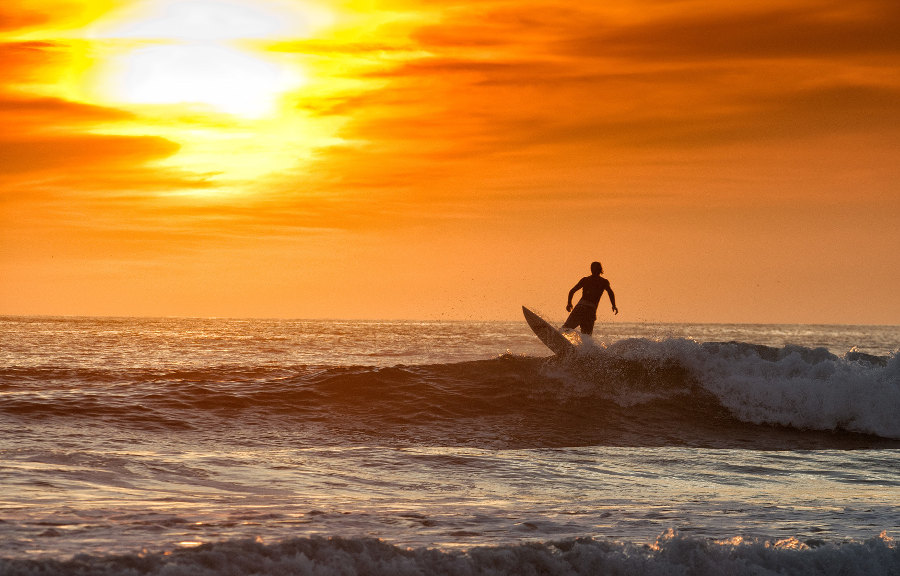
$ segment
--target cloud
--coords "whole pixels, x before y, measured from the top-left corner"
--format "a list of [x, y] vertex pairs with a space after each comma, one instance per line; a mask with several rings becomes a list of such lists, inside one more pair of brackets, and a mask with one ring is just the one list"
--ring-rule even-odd
[[[394, 154], [407, 142], [406, 157], [415, 159], [431, 152], [435, 161], [443, 161], [451, 151], [478, 156], [571, 143], [590, 147], [691, 148], [760, 140], [779, 141], [844, 131], [891, 129], [898, 115], [892, 103], [900, 87], [894, 73], [900, 48], [900, 9], [895, 3], [871, 0], [850, 6], [822, 0], [801, 5], [775, 2], [749, 8], [698, 1], [680, 10], [666, 2], [636, 2], [626, 18], [602, 4], [562, 10], [550, 3], [455, 3], [443, 12], [443, 21], [411, 31], [408, 37], [417, 43], [418, 55], [363, 73], [361, 77], [388, 83], [362, 93], [333, 98], [319, 113], [348, 115], [346, 138], [376, 142]], [[869, 60], [878, 53], [889, 59]]]
[[365, 41], [354, 41], [344, 42], [319, 39], [303, 39], [305, 40], [283, 41], [265, 43], [265, 49], [272, 52], [279, 52], [317, 56], [333, 57], [342, 55], [347, 56], [361, 56], [366, 57], [389, 54], [393, 54], [414, 49], [415, 45], [406, 41], [385, 42]]
[[140, 171], [143, 179], [146, 175], [144, 168], [150, 162], [168, 157], [176, 153], [180, 147], [177, 143], [155, 136], [128, 136], [96, 134], [90, 131], [98, 125], [113, 125], [117, 122], [129, 122], [135, 120], [135, 114], [114, 108], [92, 105], [49, 97], [29, 97], [19, 93], [0, 94], [0, 122], [5, 128], [0, 137], [0, 179], [14, 178], [18, 181], [28, 173], [30, 179], [39, 176], [47, 181], [80, 181], [88, 174], [121, 172], [130, 167]]
[[[893, 262], [881, 246], [894, 246], [888, 215], [896, 213], [897, 162], [890, 153], [900, 141], [898, 11], [896, 0], [768, 0], [746, 4], [706, 0], [633, 0], [562, 3], [556, 0], [384, 0], [376, 11], [337, 15], [335, 30], [320, 30], [320, 37], [268, 43], [257, 39], [241, 46], [302, 70], [290, 117], [259, 120], [214, 117], [185, 107], [180, 118], [159, 108], [99, 106], [73, 100], [117, 41], [94, 43], [80, 24], [113, 5], [108, 2], [73, 2], [79, 10], [62, 10], [68, 0], [9, 0], [0, 7], [0, 273], [12, 290], [32, 296], [26, 310], [47, 311], [44, 294], [66, 303], [58, 310], [82, 313], [73, 294], [127, 294], [126, 284], [149, 301], [178, 300], [186, 282], [196, 287], [195, 304], [220, 291], [239, 303], [280, 283], [286, 288], [272, 302], [309, 299], [300, 287], [320, 280], [322, 299], [316, 314], [330, 314], [334, 287], [367, 272], [387, 287], [372, 298], [397, 298], [389, 273], [407, 262], [440, 262], [439, 268], [413, 274], [422, 293], [464, 293], [461, 275], [480, 286], [512, 278], [499, 292], [514, 291], [522, 253], [565, 270], [588, 249], [635, 263], [618, 277], [646, 278], [638, 284], [656, 286], [670, 269], [705, 279], [714, 270], [736, 271], [735, 252], [766, 254], [761, 269], [796, 271], [796, 254], [811, 255], [801, 268], [822, 270], [837, 261], [855, 262], [861, 248], [874, 263]], [[852, 213], [859, 223], [838, 228], [839, 254], [807, 231], [834, 229], [833, 215]], [[223, 167], [224, 175], [192, 173], [180, 166]], [[685, 289], [673, 296], [695, 306], [698, 297]], [[730, 281], [721, 274], [722, 286], [745, 286], [746, 275]], [[796, 303], [795, 288], [772, 297]], [[870, 270], [858, 266], [851, 275], [863, 282]], [[379, 301], [364, 313], [384, 314]]]
[[171, 156], [180, 148], [177, 144], [159, 137], [138, 137], [91, 135], [81, 135], [52, 138], [0, 140], [0, 175], [42, 171], [65, 171], [67, 175], [71, 175], [71, 171], [81, 172], [89, 170], [115, 170], [125, 166], [138, 164]]
[[[421, 15], [351, 35], [267, 44], [267, 50], [302, 55], [319, 76], [296, 95], [296, 107], [311, 115], [343, 120], [339, 135], [346, 143], [316, 151], [311, 170], [293, 173], [294, 180], [256, 192], [302, 226], [319, 216], [334, 226], [341, 211], [361, 214], [359, 221], [380, 212], [412, 212], [417, 200], [439, 213], [438, 203], [468, 203], [475, 210], [486, 189], [508, 189], [530, 170], [536, 184], [559, 177], [562, 158], [569, 174], [590, 171], [604, 158], [651, 158], [729, 145], [760, 143], [774, 146], [839, 133], [889, 131], [900, 122], [893, 102], [899, 93], [890, 76], [876, 73], [893, 65], [898, 40], [886, 34], [900, 10], [884, 1], [866, 0], [848, 7], [826, 0], [808, 0], [802, 5], [778, 1], [742, 7], [702, 1], [679, 3], [645, 0], [618, 5], [588, 4], [560, 7], [557, 2], [487, 2], [405, 3], [386, 7]], [[87, 133], [91, 124], [141, 121], [125, 111], [49, 98], [7, 97], [0, 102], [0, 119], [22, 137], [0, 144], [9, 164], [4, 171], [9, 177], [39, 173], [78, 182], [86, 189], [152, 190], [154, 186], [210, 187], [209, 178], [153, 167], [153, 162], [177, 152], [177, 143], [153, 137], [103, 137]], [[49, 42], [0, 45], [24, 73], [61, 56], [66, 46]], [[67, 130], [65, 137], [41, 131]]]
[[101, 15], [109, 6], [109, 2], [103, 1], [68, 0], [4, 0], [0, 8], [0, 34], [4, 33], [8, 34], [20, 31], [40, 30], [45, 32], [49, 30], [60, 30], [76, 28], [94, 20]]
[[3, 69], [3, 76], [0, 80], [0, 92], [6, 92], [22, 83], [46, 80], [47, 70], [63, 63], [68, 57], [65, 52], [65, 46], [61, 43], [41, 41], [28, 41], [26, 42], [0, 42], [0, 63]]
[[646, 61], [706, 61], [739, 59], [808, 58], [842, 58], [883, 54], [900, 55], [900, 7], [897, 3], [880, 0], [861, 1], [850, 4], [825, 0], [798, 4], [729, 5], [706, 5], [703, 10], [691, 11], [687, 10], [624, 26], [613, 26], [599, 19], [577, 28], [575, 34], [561, 43], [568, 52], [579, 57], [624, 57]]
[[72, 42], [52, 41], [0, 42], [0, 59], [4, 72], [0, 89], [0, 125], [4, 126], [0, 138], [0, 194], [6, 197], [18, 196], [20, 203], [29, 193], [44, 198], [54, 190], [69, 188], [63, 195], [71, 201], [75, 191], [104, 190], [108, 191], [165, 189], [176, 184], [186, 189], [208, 186], [203, 177], [152, 166], [153, 162], [173, 156], [180, 148], [178, 143], [155, 136], [128, 136], [96, 133], [101, 126], [107, 133], [117, 125], [138, 126], [141, 120], [135, 113], [113, 107], [94, 105], [46, 95], [58, 79], [64, 77], [76, 50]]
[[[895, 25], [898, 9], [888, 2], [871, 0], [849, 5], [823, 0], [737, 5], [703, 1], [678, 2], [643, 0], [623, 4], [585, 3], [560, 7], [558, 3], [489, 1], [405, 4], [406, 10], [421, 6], [429, 15], [372, 43], [354, 42], [345, 50], [314, 44], [283, 45], [282, 49], [337, 59], [337, 75], [355, 80], [357, 89], [320, 95], [298, 95], [297, 106], [314, 115], [344, 118], [340, 135], [347, 144], [320, 150], [312, 174], [299, 176], [303, 185], [322, 189], [322, 197], [338, 199], [348, 219], [388, 222], [479, 216], [497, 201], [514, 197], [521, 208], [530, 202], [557, 203], [574, 195], [589, 203], [597, 200], [598, 182], [643, 178], [628, 167], [649, 165], [647, 180], [657, 179], [657, 188], [603, 194], [619, 203], [642, 206], [660, 194], [690, 194], [693, 186], [665, 187], [663, 174], [726, 171], [714, 157], [762, 149], [777, 157], [834, 137], [861, 137], [862, 147], [851, 153], [866, 156], [865, 147], [900, 138], [900, 82], [896, 76], [898, 39], [885, 33]], [[278, 190], [285, 214], [292, 214], [290, 191]]]
[[33, 11], [27, 11], [5, 2], [0, 9], [0, 33], [43, 25], [52, 19], [46, 14]]
[[117, 221], [132, 221], [146, 211], [148, 200], [158, 193], [176, 190], [208, 188], [211, 183], [202, 176], [155, 164], [178, 152], [180, 144], [161, 137], [100, 134], [92, 131], [99, 126], [109, 127], [121, 123], [132, 123], [137, 119], [134, 114], [118, 109], [41, 96], [32, 97], [20, 92], [0, 93], [0, 125], [5, 126], [0, 136], [0, 201], [3, 205], [2, 224], [7, 230], [29, 230], [56, 235], [68, 227], [78, 228], [108, 226]]
[[57, 132], [62, 126], [71, 129], [78, 127], [88, 127], [100, 123], [133, 120], [137, 117], [133, 113], [114, 108], [98, 106], [51, 97], [28, 97], [18, 94], [0, 95], [0, 117], [5, 127], [6, 135], [52, 128]]

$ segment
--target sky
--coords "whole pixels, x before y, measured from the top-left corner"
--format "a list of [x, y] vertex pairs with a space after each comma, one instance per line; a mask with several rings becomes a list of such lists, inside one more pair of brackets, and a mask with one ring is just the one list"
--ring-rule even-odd
[[618, 317], [601, 302], [600, 321], [761, 323], [900, 324], [900, 4], [893, 0], [764, 0], [748, 3], [707, 0], [624, 0], [613, 2], [474, 0], [3, 0], [0, 17], [0, 314], [463, 320], [521, 320], [521, 304], [562, 322], [567, 292], [599, 259], [616, 294]]

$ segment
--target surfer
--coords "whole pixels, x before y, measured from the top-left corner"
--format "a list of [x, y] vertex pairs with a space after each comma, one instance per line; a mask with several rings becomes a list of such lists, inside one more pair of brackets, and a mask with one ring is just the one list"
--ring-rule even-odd
[[[583, 278], [569, 291], [566, 309], [570, 314], [562, 328], [571, 330], [578, 326], [583, 334], [591, 335], [596, 318], [596, 313], [599, 303], [604, 291], [608, 292], [614, 314], [619, 314], [615, 302], [615, 297], [608, 280], [600, 276], [603, 272], [601, 262], [593, 262], [590, 267], [592, 275]], [[582, 297], [573, 309], [572, 298], [580, 288], [582, 292]]]

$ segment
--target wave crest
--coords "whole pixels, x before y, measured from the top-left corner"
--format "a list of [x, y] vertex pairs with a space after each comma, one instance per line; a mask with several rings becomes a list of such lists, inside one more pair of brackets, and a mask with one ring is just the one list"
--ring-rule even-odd
[[0, 572], [8, 576], [33, 576], [39, 574], [75, 574], [114, 576], [132, 574], [176, 576], [298, 574], [314, 574], [319, 576], [369, 574], [406, 574], [456, 576], [537, 574], [556, 575], [629, 574], [636, 575], [684, 574], [707, 575], [732, 574], [736, 576], [790, 573], [798, 576], [827, 573], [848, 575], [887, 576], [900, 572], [900, 550], [886, 534], [860, 542], [830, 543], [813, 542], [805, 543], [792, 539], [777, 542], [736, 540], [715, 542], [668, 532], [650, 546], [587, 538], [496, 547], [481, 547], [463, 551], [400, 548], [379, 540], [312, 537], [288, 540], [267, 545], [254, 540], [232, 540], [164, 553], [111, 556], [80, 555], [70, 560], [38, 559], [0, 559]]
[[[900, 356], [877, 357], [853, 351], [841, 358], [822, 348], [807, 348], [790, 345], [779, 348], [739, 342], [721, 342], [701, 343], [683, 339], [660, 340], [632, 339], [586, 350], [576, 361], [590, 365], [620, 362], [640, 364], [645, 370], [656, 372], [663, 366], [683, 368], [702, 390], [710, 394], [735, 417], [744, 422], [785, 426], [805, 430], [841, 430], [900, 439], [900, 421], [895, 416], [900, 410]], [[634, 389], [636, 382], [631, 377], [623, 380], [624, 389]]]
[[363, 366], [221, 366], [190, 370], [31, 368], [0, 368], [1, 412], [24, 418], [91, 419], [138, 428], [221, 429], [223, 420], [239, 422], [245, 427], [276, 427], [330, 442], [377, 438], [379, 442], [492, 447], [529, 447], [591, 445], [689, 445], [709, 447], [799, 448], [881, 446], [875, 436], [898, 444], [900, 433], [900, 357], [835, 356], [826, 350], [787, 346], [776, 349], [742, 342], [702, 343], [684, 339], [626, 339], [611, 344], [586, 347], [573, 359], [539, 358], [505, 355], [489, 360], [429, 365]]

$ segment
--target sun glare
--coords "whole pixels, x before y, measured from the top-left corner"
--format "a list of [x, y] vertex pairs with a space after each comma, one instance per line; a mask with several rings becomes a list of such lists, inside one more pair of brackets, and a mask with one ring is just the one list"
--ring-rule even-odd
[[221, 112], [248, 117], [258, 117], [274, 111], [279, 94], [303, 85], [299, 70], [292, 70], [227, 45], [205, 43], [148, 45], [135, 49], [115, 59], [110, 68], [112, 76], [106, 89], [110, 98], [121, 102], [139, 104], [192, 104], [211, 107]]
[[288, 3], [276, 0], [147, 0], [113, 14], [93, 27], [92, 36], [100, 42], [116, 42], [116, 50], [99, 63], [93, 89], [99, 98], [112, 104], [191, 105], [247, 117], [257, 117], [274, 113], [279, 95], [302, 86], [305, 76], [297, 63], [289, 65], [262, 51], [253, 49], [247, 41], [308, 36], [314, 28], [328, 23], [324, 13], [310, 9], [301, 12], [302, 3]]
[[280, 178], [311, 158], [314, 150], [337, 143], [335, 118], [316, 118], [291, 102], [305, 89], [310, 93], [326, 90], [329, 83], [308, 73], [301, 55], [266, 49], [267, 45], [310, 37], [333, 25], [334, 15], [302, 0], [141, 0], [121, 5], [82, 32], [91, 47], [85, 65], [73, 74], [69, 92], [72, 98], [96, 104], [135, 111], [134, 120], [96, 127], [95, 132], [133, 136], [158, 136], [179, 144], [177, 154], [154, 162], [158, 165], [196, 174], [214, 186], [167, 191], [160, 196], [212, 196], [226, 198], [260, 189], [267, 177]]
[[292, 35], [308, 36], [312, 25], [310, 14], [290, 10], [290, 4], [271, 0], [254, 2], [235, 0], [154, 0], [137, 3], [130, 10], [119, 15], [120, 23], [107, 31], [101, 29], [100, 34], [126, 38], [191, 41], [217, 41], [254, 38], [261, 39]]

